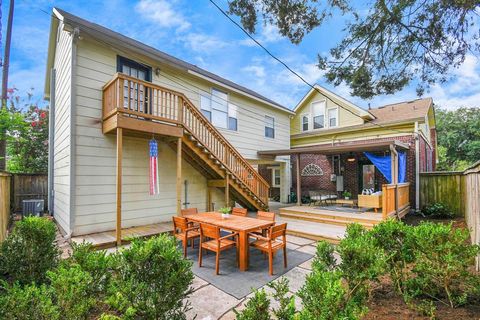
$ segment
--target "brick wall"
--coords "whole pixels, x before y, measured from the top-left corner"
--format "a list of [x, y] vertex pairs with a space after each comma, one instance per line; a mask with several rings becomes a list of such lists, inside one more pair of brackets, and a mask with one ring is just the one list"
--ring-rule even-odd
[[263, 164], [259, 164], [258, 167], [258, 171], [259, 173], [265, 180], [270, 186], [270, 193], [269, 197], [271, 198], [276, 197], [280, 197], [280, 188], [278, 187], [271, 187], [272, 183], [272, 170], [269, 165]]
[[432, 148], [433, 148], [432, 153], [432, 171], [435, 171], [436, 169], [436, 159], [437, 155], [436, 144], [437, 139], [436, 134], [436, 129], [434, 128], [432, 129], [430, 129], [430, 137]]
[[[331, 156], [312, 154], [302, 154], [300, 157], [300, 171], [310, 163], [318, 164], [323, 171], [323, 176], [307, 177], [301, 176], [302, 195], [308, 195], [308, 190], [316, 190], [323, 189], [336, 191], [336, 183], [330, 181], [330, 175], [332, 172], [332, 160]], [[351, 162], [346, 161], [350, 153], [341, 154], [341, 165], [344, 169], [343, 173], [344, 179], [344, 190], [350, 191], [355, 199], [360, 192], [359, 187], [359, 180], [361, 177], [359, 171], [359, 161], [367, 160], [363, 153], [353, 153], [357, 161]], [[402, 137], [387, 138], [369, 139], [368, 142], [389, 141], [395, 140], [405, 143], [409, 145], [409, 150], [407, 150], [407, 170], [406, 179], [410, 184], [410, 201], [413, 207], [415, 200], [415, 143], [413, 135], [400, 136]], [[291, 156], [292, 170], [292, 191], [296, 193], [296, 156]], [[379, 171], [375, 169], [375, 178], [378, 186], [377, 189], [380, 189], [382, 184], [388, 183]], [[345, 144], [353, 144], [351, 143], [342, 143]]]

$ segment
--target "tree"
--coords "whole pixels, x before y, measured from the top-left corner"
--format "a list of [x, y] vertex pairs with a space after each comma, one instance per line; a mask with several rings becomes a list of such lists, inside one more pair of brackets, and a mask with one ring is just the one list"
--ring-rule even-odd
[[478, 25], [479, 17], [476, 11], [480, 6], [480, 0], [375, 0], [367, 13], [363, 14], [363, 8], [354, 6], [353, 1], [343, 0], [330, 0], [322, 2], [315, 0], [230, 0], [229, 5], [229, 13], [239, 16], [244, 27], [249, 33], [255, 33], [259, 21], [277, 26], [280, 34], [286, 37], [294, 44], [300, 43], [306, 34], [322, 24], [327, 18], [335, 14], [340, 14], [346, 17], [344, 37], [327, 55], [318, 54], [319, 68], [326, 71], [326, 80], [336, 85], [346, 83], [351, 89], [351, 94], [365, 99], [381, 94], [391, 94], [402, 89], [414, 80], [417, 84], [417, 92], [420, 96], [432, 84], [447, 81], [446, 72], [462, 64], [468, 52], [474, 55], [480, 54], [480, 31]]
[[7, 140], [7, 170], [11, 172], [30, 173], [46, 173], [48, 166], [48, 109], [41, 109], [38, 104], [32, 101], [33, 92], [28, 92], [26, 98], [22, 98], [16, 94], [17, 89], [9, 89], [8, 106], [0, 111], [0, 132], [6, 132], [3, 138]]
[[480, 160], [480, 108], [471, 107], [471, 108], [463, 107], [455, 110], [436, 109], [436, 125], [438, 144], [439, 159], [438, 170], [463, 170], [467, 167]]

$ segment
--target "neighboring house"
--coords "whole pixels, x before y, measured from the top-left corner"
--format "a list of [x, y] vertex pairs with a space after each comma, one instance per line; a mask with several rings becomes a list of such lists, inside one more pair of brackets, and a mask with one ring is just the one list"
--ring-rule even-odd
[[[257, 151], [290, 148], [290, 119], [295, 113], [279, 104], [237, 84], [127, 37], [58, 9], [54, 9], [51, 24], [46, 77], [45, 96], [50, 99], [54, 126], [51, 153], [53, 157], [50, 174], [53, 178], [49, 193], [53, 196], [51, 211], [62, 230], [71, 236], [167, 221], [183, 207], [196, 207], [201, 211], [214, 209], [235, 202], [246, 207], [259, 210], [268, 207], [268, 183], [255, 171], [258, 165], [274, 166], [279, 169], [275, 182], [280, 200], [286, 202], [290, 189], [290, 156], [261, 158]], [[149, 196], [149, 141], [153, 136], [158, 141], [160, 194]]]
[[371, 161], [365, 156], [364, 152], [380, 155], [390, 154], [392, 146], [399, 152], [405, 151], [407, 159], [406, 172], [406, 182], [410, 182], [410, 203], [419, 205], [418, 190], [419, 172], [434, 171], [437, 157], [434, 106], [431, 98], [427, 98], [393, 104], [365, 110], [317, 84], [314, 89], [309, 91], [294, 109], [296, 114], [291, 120], [291, 150], [276, 150], [259, 152], [263, 156], [292, 155], [292, 190], [297, 190], [296, 177], [297, 155], [300, 160], [300, 182], [302, 195], [307, 197], [309, 190], [326, 190], [340, 193], [344, 190], [350, 191], [355, 199], [366, 187], [381, 191], [381, 186], [387, 182], [384, 176], [373, 166]]

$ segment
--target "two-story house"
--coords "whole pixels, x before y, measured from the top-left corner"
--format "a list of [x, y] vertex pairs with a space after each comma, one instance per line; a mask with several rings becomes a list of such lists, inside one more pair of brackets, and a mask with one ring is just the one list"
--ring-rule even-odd
[[[295, 112], [247, 88], [118, 33], [55, 8], [52, 15], [45, 87], [45, 97], [50, 100], [53, 128], [50, 148], [51, 160], [50, 209], [63, 232], [69, 235], [79, 235], [167, 221], [184, 207], [197, 207], [200, 211], [211, 210], [235, 203], [256, 210], [268, 208], [269, 185], [256, 171], [258, 163], [274, 165], [279, 168], [280, 199], [285, 202], [290, 191], [290, 156], [282, 156], [263, 161], [256, 153], [261, 150], [290, 148], [290, 118]], [[150, 196], [150, 157], [149, 142], [152, 138], [158, 145], [158, 186], [159, 191]]]

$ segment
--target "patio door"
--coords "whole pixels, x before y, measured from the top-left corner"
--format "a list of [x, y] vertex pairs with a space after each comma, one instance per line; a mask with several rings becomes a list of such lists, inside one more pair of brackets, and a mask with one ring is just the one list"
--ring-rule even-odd
[[[144, 113], [151, 113], [149, 106], [149, 97], [150, 95], [148, 89], [143, 84], [124, 81], [124, 107], [129, 108], [133, 111]], [[149, 82], [151, 82], [151, 68], [126, 58], [118, 56], [117, 61], [117, 71], [137, 79]]]

